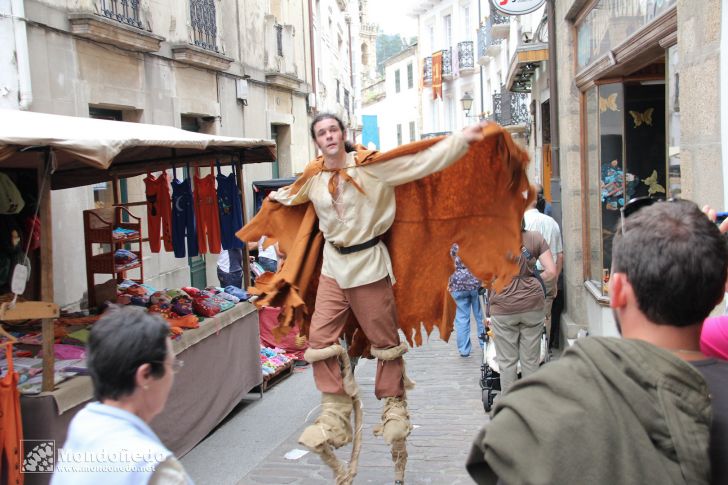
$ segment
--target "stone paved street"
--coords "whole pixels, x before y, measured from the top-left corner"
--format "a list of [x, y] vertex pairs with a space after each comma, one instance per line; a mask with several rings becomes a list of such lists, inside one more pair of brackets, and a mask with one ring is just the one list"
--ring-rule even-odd
[[[479, 428], [487, 419], [482, 406], [480, 388], [478, 383], [480, 356], [475, 350], [468, 359], [459, 356], [453, 338], [447, 344], [433, 334], [429, 342], [409, 352], [406, 357], [408, 373], [418, 384], [409, 394], [409, 404], [412, 422], [415, 427], [408, 441], [409, 457], [406, 478], [406, 484], [449, 484], [472, 483], [464, 467], [471, 440]], [[281, 484], [311, 485], [333, 482], [331, 470], [324, 465], [317, 455], [310, 453], [297, 460], [288, 460], [283, 457], [290, 450], [300, 448], [295, 441], [305, 426], [303, 422], [291, 427], [291, 435], [238, 483], [246, 485]], [[373, 436], [372, 429], [379, 419], [381, 405], [373, 395], [375, 361], [363, 361], [357, 369], [356, 375], [362, 391], [364, 411], [363, 444], [356, 484], [393, 484], [393, 469], [388, 446], [381, 439]], [[348, 459], [352, 447], [348, 446], [336, 452], [341, 459]], [[317, 410], [310, 414], [309, 423], [319, 414]]]

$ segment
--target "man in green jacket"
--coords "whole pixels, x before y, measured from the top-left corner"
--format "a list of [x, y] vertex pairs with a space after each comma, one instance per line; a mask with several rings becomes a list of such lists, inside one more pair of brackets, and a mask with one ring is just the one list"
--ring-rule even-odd
[[719, 437], [728, 435], [728, 394], [727, 390], [728, 362], [709, 359], [700, 352], [699, 339], [703, 321], [723, 297], [728, 273], [728, 244], [715, 225], [691, 201], [658, 202], [630, 214], [628, 206], [614, 241], [611, 278], [609, 283], [610, 305], [623, 338], [591, 337], [578, 341], [559, 359], [528, 378], [518, 382], [496, 406], [492, 420], [477, 435], [467, 462], [468, 471], [477, 483], [635, 484], [649, 483], [692, 484], [728, 483], [722, 462], [728, 462], [725, 445]]

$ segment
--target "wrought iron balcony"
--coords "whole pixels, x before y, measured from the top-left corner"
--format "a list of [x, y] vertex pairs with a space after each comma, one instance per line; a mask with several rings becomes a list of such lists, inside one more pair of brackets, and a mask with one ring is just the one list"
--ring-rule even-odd
[[139, 0], [100, 0], [100, 11], [103, 16], [116, 21], [141, 29], [144, 29], [140, 17]]
[[191, 26], [192, 24], [194, 45], [215, 52], [219, 52], [216, 42], [217, 38], [216, 15], [216, 9], [214, 0], [190, 0]]
[[477, 33], [478, 51], [477, 49], [478, 56], [478, 60], [479, 64], [483, 65], [490, 61], [490, 57], [487, 53], [488, 41], [487, 29], [487, 25], [481, 25]]
[[432, 84], [432, 73], [433, 75], [432, 66], [432, 57], [427, 57], [424, 59], [423, 74], [423, 82], [427, 84]]
[[501, 92], [493, 92], [493, 116], [496, 122], [503, 126], [520, 125], [530, 125], [529, 95], [526, 93], [515, 93], [507, 90], [505, 86], [501, 86]]
[[459, 71], [465, 71], [474, 69], [474, 62], [473, 41], [465, 41], [457, 44], [458, 62], [458, 67]]
[[490, 14], [489, 21], [492, 27], [491, 31], [493, 37], [498, 38], [507, 38], [510, 33], [510, 16], [501, 15], [496, 12], [492, 9]]
[[442, 50], [442, 75], [443, 79], [451, 79], [453, 75], [452, 62], [452, 51], [451, 47], [446, 49]]

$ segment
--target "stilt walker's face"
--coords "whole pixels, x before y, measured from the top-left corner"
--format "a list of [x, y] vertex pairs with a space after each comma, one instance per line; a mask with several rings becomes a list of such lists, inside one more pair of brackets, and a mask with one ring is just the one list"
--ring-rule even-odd
[[344, 151], [344, 135], [336, 119], [327, 118], [320, 121], [314, 125], [315, 141], [317, 145], [325, 157], [335, 157]]

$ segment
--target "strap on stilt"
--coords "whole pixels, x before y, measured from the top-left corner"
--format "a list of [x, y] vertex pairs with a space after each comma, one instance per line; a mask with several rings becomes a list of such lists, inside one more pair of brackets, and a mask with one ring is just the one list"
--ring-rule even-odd
[[352, 400], [354, 415], [354, 432], [350, 462], [348, 468], [337, 458], [329, 444], [325, 443], [320, 454], [324, 462], [331, 468], [335, 475], [337, 485], [351, 485], [357, 473], [358, 463], [362, 441], [361, 432], [363, 417], [361, 401], [359, 395], [359, 389], [353, 374], [349, 357], [345, 349], [338, 343], [322, 349], [307, 349], [304, 354], [304, 359], [311, 363], [334, 357], [338, 358], [342, 365], [342, 374], [344, 389], [347, 394]]
[[[402, 343], [395, 347], [387, 349], [382, 349], [371, 347], [370, 351], [373, 356], [382, 361], [388, 361], [395, 360], [403, 356], [408, 350], [407, 343]], [[408, 390], [414, 388], [416, 383], [407, 376], [405, 363], [403, 358], [402, 376], [404, 383], [404, 387]]]

